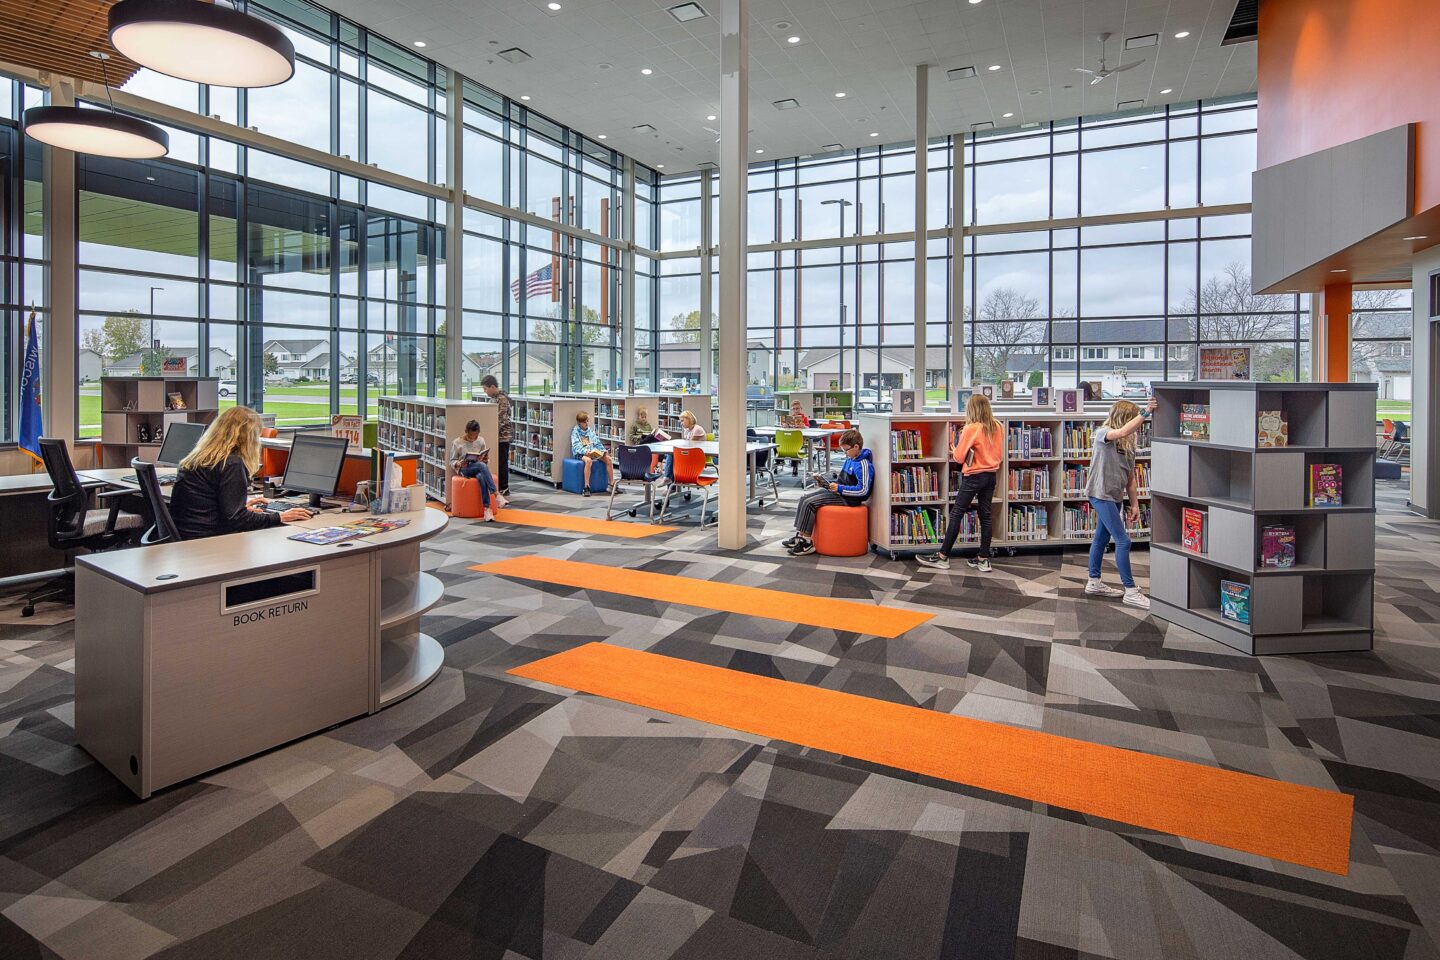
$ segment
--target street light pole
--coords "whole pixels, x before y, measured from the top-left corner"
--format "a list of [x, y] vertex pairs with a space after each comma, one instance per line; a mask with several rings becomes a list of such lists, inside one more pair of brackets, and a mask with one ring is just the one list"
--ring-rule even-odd
[[[154, 295], [157, 290], [164, 291], [165, 287], [153, 286], [149, 286], [149, 335], [148, 352], [153, 359], [156, 346], [155, 337], [155, 323], [154, 316], [155, 312], [154, 301]], [[142, 357], [142, 372], [145, 365], [143, 355]]]
[[[844, 338], [846, 318], [844, 271], [845, 262], [844, 255], [845, 246], [842, 242], [839, 248], [840, 259], [839, 282], [839, 305], [840, 309], [839, 330], [839, 389], [844, 390], [843, 378], [844, 374]], [[845, 235], [845, 219], [846, 209], [853, 204], [850, 200], [842, 198], [835, 198], [821, 201], [822, 205], [838, 205], [840, 217], [840, 237], [843, 242]]]

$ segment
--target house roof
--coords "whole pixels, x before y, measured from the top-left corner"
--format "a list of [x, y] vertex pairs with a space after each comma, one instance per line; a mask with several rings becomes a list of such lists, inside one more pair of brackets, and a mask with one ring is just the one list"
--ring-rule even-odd
[[324, 339], [290, 339], [286, 340], [272, 339], [266, 341], [262, 349], [269, 353], [272, 347], [277, 347], [287, 353], [292, 354], [305, 354], [319, 346], [327, 345], [328, 341]]

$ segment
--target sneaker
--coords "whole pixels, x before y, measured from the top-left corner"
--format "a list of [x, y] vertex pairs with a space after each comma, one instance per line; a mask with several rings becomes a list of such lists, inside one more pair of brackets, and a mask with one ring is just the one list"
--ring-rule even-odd
[[967, 565], [979, 572], [987, 573], [992, 571], [991, 558], [978, 556], [967, 559]]
[[798, 533], [782, 541], [781, 540], [781, 545], [787, 549], [791, 548], [798, 544], [802, 538]]
[[1148, 597], [1137, 587], [1131, 587], [1124, 590], [1123, 603], [1144, 610], [1149, 610], [1151, 605]]
[[1097, 578], [1090, 578], [1086, 584], [1085, 591], [1087, 595], [1113, 598], [1122, 596], [1122, 592], [1105, 584]]
[[790, 555], [795, 556], [801, 556], [814, 553], [815, 549], [813, 542], [802, 538], [797, 544], [790, 549]]
[[591, 491], [587, 488], [582, 492], [582, 496], [587, 498], [591, 496]]
[[936, 569], [948, 570], [950, 566], [948, 558], [938, 553], [918, 555], [914, 558], [919, 564]]

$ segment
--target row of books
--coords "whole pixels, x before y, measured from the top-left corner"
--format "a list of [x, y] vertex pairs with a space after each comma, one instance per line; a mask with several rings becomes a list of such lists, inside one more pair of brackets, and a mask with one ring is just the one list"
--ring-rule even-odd
[[1027, 426], [1011, 424], [1007, 428], [1007, 449], [1010, 457], [1022, 459], [1033, 458], [1047, 458], [1053, 456], [1053, 432], [1051, 426]]
[[528, 403], [517, 403], [515, 407], [514, 419], [530, 424], [541, 425], [551, 425], [553, 421], [553, 408], [550, 404]]
[[[1088, 502], [1077, 505], [1068, 505], [1063, 508], [1063, 527], [1065, 537], [1075, 539], [1091, 537], [1098, 528], [1098, 513]], [[1138, 522], [1130, 522], [1127, 511], [1126, 528], [1133, 535], [1142, 534], [1151, 528], [1151, 505], [1143, 502], [1140, 507], [1140, 518]]]
[[526, 441], [528, 446], [534, 449], [544, 452], [553, 452], [553, 436], [549, 433], [543, 433], [536, 431], [532, 431], [527, 436]]
[[529, 453], [512, 447], [510, 461], [512, 465], [527, 472], [547, 477], [551, 476], [552, 472], [553, 461], [551, 457]]
[[[1256, 435], [1258, 448], [1288, 447], [1288, 413], [1283, 410], [1259, 410], [1257, 414]], [[1205, 441], [1210, 440], [1210, 409], [1208, 404], [1182, 404], [1180, 418], [1180, 436], [1185, 439]], [[1136, 442], [1143, 447], [1149, 447], [1149, 437]]]
[[[890, 525], [890, 543], [896, 546], [911, 546], [938, 543], [942, 540], [946, 518], [944, 511], [938, 508], [910, 508], [892, 511]], [[964, 534], [965, 523], [975, 524], [974, 515], [970, 514], [962, 520], [962, 538]], [[978, 526], [974, 529], [978, 538]]]
[[1095, 428], [1097, 424], [1091, 421], [1065, 421], [1062, 426], [1062, 448], [1066, 456], [1080, 456], [1089, 457], [1093, 450]]
[[414, 409], [406, 407], [387, 407], [384, 418], [385, 422], [401, 426], [430, 431], [437, 430], [437, 423], [443, 420], [432, 411]]
[[1134, 470], [1137, 485], [1140, 493], [1144, 494], [1148, 493], [1150, 486], [1152, 468], [1150, 462], [1146, 461], [1140, 461], [1136, 463]]
[[940, 472], [933, 467], [916, 467], [893, 467], [891, 475], [891, 501], [916, 500], [931, 500], [940, 498]]
[[1051, 494], [1050, 485], [1050, 469], [1043, 468], [1011, 468], [1007, 474], [1007, 493], [1010, 500], [1032, 499], [1037, 500], [1049, 498]]
[[1006, 539], [1038, 541], [1049, 539], [1049, 511], [1045, 506], [1015, 506], [1008, 508], [1006, 520]]
[[596, 418], [611, 418], [624, 419], [626, 415], [625, 410], [625, 402], [621, 400], [602, 400], [597, 401], [596, 410]]
[[1067, 497], [1083, 497], [1088, 480], [1088, 466], [1084, 464], [1071, 464], [1064, 467], [1062, 473], [1062, 485], [1063, 495]]
[[913, 429], [897, 429], [891, 431], [890, 444], [891, 460], [920, 459], [926, 456], [921, 431]]

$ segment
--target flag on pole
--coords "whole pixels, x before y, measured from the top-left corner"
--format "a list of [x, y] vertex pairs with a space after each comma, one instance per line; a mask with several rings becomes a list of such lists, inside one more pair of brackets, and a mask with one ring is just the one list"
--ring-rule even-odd
[[[552, 266], [548, 264], [532, 272], [527, 278], [525, 284], [525, 295], [530, 298], [552, 293]], [[518, 303], [521, 298], [521, 282], [517, 280], [510, 285], [513, 299]]]
[[33, 307], [27, 323], [26, 342], [20, 381], [20, 403], [18, 427], [18, 446], [37, 462], [42, 461], [38, 441], [42, 433], [41, 374], [39, 347], [36, 331], [36, 313]]

